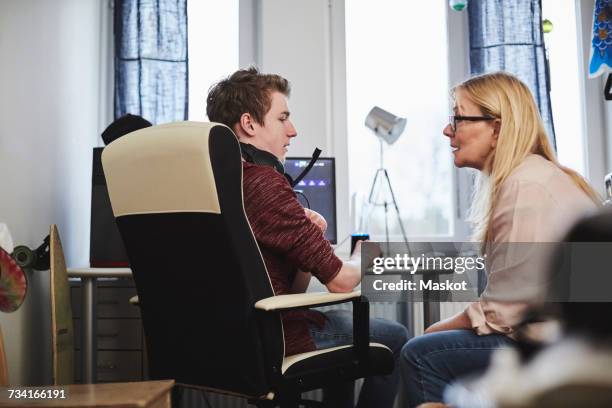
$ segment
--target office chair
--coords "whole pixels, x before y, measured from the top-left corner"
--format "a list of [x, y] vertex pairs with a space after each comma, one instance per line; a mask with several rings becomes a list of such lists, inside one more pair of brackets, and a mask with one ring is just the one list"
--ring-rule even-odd
[[[198, 388], [244, 397], [258, 407], [292, 407], [316, 402], [301, 400], [300, 393], [339, 382], [367, 376], [390, 374], [394, 364], [391, 351], [385, 346], [369, 342], [369, 303], [360, 293], [311, 293], [275, 296], [264, 262], [244, 211], [242, 195], [242, 168], [240, 148], [236, 137], [228, 127], [214, 123], [179, 122], [139, 130], [115, 141], [105, 148], [102, 159], [113, 211], [127, 251], [137, 289], [146, 339], [150, 376], [154, 379], [175, 379], [180, 386]], [[281, 311], [335, 304], [352, 301], [354, 321], [354, 344], [285, 357]]]

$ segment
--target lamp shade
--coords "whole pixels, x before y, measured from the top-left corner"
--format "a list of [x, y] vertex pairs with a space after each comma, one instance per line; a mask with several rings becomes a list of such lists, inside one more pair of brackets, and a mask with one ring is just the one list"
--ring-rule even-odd
[[378, 137], [390, 145], [396, 142], [403, 132], [406, 125], [406, 119], [404, 118], [398, 117], [383, 109], [377, 106], [376, 106], [371, 109], [366, 118], [365, 122], [365, 126], [372, 130]]
[[27, 288], [26, 276], [23, 270], [10, 255], [4, 249], [0, 248], [0, 311], [5, 312], [12, 312], [16, 310], [20, 307], [24, 300]]

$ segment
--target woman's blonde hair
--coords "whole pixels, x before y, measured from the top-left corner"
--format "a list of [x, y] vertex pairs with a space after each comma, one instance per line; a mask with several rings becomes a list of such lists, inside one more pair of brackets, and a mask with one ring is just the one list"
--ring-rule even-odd
[[491, 217], [501, 186], [506, 179], [523, 161], [530, 154], [537, 154], [550, 161], [571, 177], [575, 184], [589, 196], [599, 206], [601, 202], [600, 197], [584, 178], [574, 171], [561, 165], [557, 160], [546, 133], [541, 117], [529, 88], [515, 76], [504, 72], [497, 72], [480, 75], [469, 79], [453, 88], [453, 93], [458, 89], [464, 91], [468, 98], [479, 107], [484, 115], [489, 115], [500, 119], [500, 126], [496, 146], [488, 158], [477, 180], [469, 216], [469, 220], [474, 226], [474, 238], [485, 243], [491, 240]]

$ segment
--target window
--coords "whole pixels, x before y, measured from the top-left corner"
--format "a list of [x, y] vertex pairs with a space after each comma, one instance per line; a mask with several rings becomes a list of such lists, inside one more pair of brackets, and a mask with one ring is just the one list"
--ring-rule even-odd
[[552, 32], [545, 34], [545, 40], [549, 61], [551, 85], [550, 93], [555, 130], [558, 158], [561, 163], [581, 173], [586, 174], [582, 109], [583, 102], [580, 90], [580, 73], [578, 43], [580, 37], [577, 30], [575, 0], [542, 0], [542, 17], [551, 21], [553, 25]]
[[238, 0], [226, 0], [222, 1], [208, 0], [199, 0], [197, 1], [188, 1], [188, 46], [189, 68], [189, 108], [188, 119], [196, 121], [206, 121], [206, 96], [211, 85], [238, 69], [239, 63], [239, 23]]
[[[412, 237], [441, 235], [448, 236], [453, 234], [452, 161], [448, 139], [441, 134], [447, 120], [449, 103], [446, 8], [447, 2], [403, 2], [385, 0], [376, 2], [375, 8], [367, 1], [346, 1], [346, 41], [347, 107], [350, 183], [349, 190], [355, 204], [356, 218], [364, 220], [361, 226], [369, 232], [373, 239], [385, 239], [385, 208], [368, 205], [368, 196], [376, 170], [379, 166], [379, 142], [372, 132], [364, 126], [364, 120], [371, 108], [376, 105], [398, 116], [407, 118], [407, 125], [403, 134], [394, 145], [384, 145], [384, 165], [387, 169], [407, 234]], [[394, 209], [390, 205], [388, 212], [389, 239], [401, 242], [402, 238]], [[385, 188], [375, 188], [374, 197], [380, 202], [391, 197]]]

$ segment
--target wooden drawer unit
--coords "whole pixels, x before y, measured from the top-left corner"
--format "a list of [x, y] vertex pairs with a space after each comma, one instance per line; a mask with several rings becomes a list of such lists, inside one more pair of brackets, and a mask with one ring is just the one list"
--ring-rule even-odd
[[[98, 285], [95, 296], [95, 302], [96, 314], [98, 318], [131, 318], [140, 319], [140, 312], [138, 308], [129, 303], [129, 299], [136, 295], [136, 287], [118, 287]], [[71, 287], [73, 318], [80, 318], [82, 312], [81, 287]], [[110, 285], [106, 281], [105, 285]]]
[[[94, 330], [95, 352], [97, 358], [96, 371], [97, 382], [108, 382], [141, 381], [146, 379], [146, 368], [144, 352], [144, 337], [139, 308], [130, 304], [129, 299], [137, 293], [132, 279], [99, 279], [94, 297], [95, 303], [95, 315]], [[82, 303], [80, 281], [72, 279], [71, 284], [71, 299], [74, 323], [75, 343], [75, 380], [80, 383], [81, 377], [81, 340], [82, 332], [81, 309]]]
[[[97, 319], [97, 335], [96, 333], [97, 350], [142, 350], [143, 340], [143, 333], [140, 320], [132, 319]], [[82, 328], [80, 319], [75, 319], [75, 350], [81, 350], [81, 330]]]
[[[143, 380], [143, 361], [142, 363], [143, 353], [140, 351], [97, 351], [97, 359], [96, 374], [97, 382], [118, 382], [139, 381]], [[78, 384], [81, 380], [81, 353], [76, 351], [75, 358], [75, 379]]]
[[98, 351], [97, 373], [98, 381], [105, 382], [119, 381], [138, 380], [142, 379], [142, 351]]

